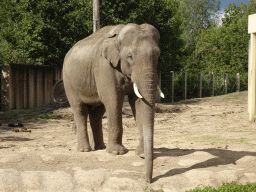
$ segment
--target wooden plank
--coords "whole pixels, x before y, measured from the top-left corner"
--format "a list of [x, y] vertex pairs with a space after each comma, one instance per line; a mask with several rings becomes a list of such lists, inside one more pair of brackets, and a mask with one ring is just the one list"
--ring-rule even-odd
[[256, 21], [256, 14], [251, 14], [253, 15], [249, 15], [248, 18], [248, 33], [256, 33], [256, 23], [255, 25]]
[[[250, 96], [249, 94], [250, 99], [250, 103], [248, 103], [249, 111], [249, 121], [255, 121], [255, 103], [256, 105], [255, 98], [256, 94], [255, 93], [256, 87], [255, 89], [256, 84], [255, 79], [256, 81], [255, 72], [256, 58], [255, 60], [256, 52], [255, 54], [256, 48], [255, 49], [256, 44], [256, 35], [255, 33], [251, 33], [251, 43], [250, 60], [250, 70], [248, 74], [248, 78], [250, 78]], [[249, 99], [248, 100], [249, 102]]]
[[10, 96], [9, 99], [10, 97], [9, 104], [9, 110], [13, 109], [14, 107], [15, 109], [15, 94], [14, 90], [15, 92], [14, 88], [15, 80], [15, 75], [13, 71], [14, 71], [13, 68], [14, 67], [10, 64], [9, 64], [10, 66], [9, 71], [10, 69], [9, 73], [10, 77], [10, 81], [9, 86], [10, 86], [9, 88], [10, 92]]
[[28, 71], [26, 66], [26, 70], [25, 68], [23, 75], [24, 73], [24, 80], [23, 84], [24, 83], [23, 87], [24, 93], [23, 91], [24, 101], [23, 99], [24, 104], [24, 108], [28, 108], [29, 107], [28, 102], [28, 94], [29, 96], [28, 91]]
[[251, 105], [251, 77], [250, 73], [251, 69], [251, 40], [249, 40], [249, 44], [248, 49], [249, 50], [248, 53], [248, 113], [250, 113]]
[[16, 96], [15, 100], [16, 104], [15, 102], [16, 109], [21, 109], [21, 104], [20, 89], [20, 74], [17, 69], [14, 71], [15, 75], [14, 73], [15, 79], [14, 89], [15, 91], [15, 98]]
[[37, 83], [37, 107], [41, 106], [43, 102], [42, 101], [42, 70], [41, 72], [42, 68], [38, 68], [37, 71], [37, 79], [36, 77], [37, 81], [36, 79]]
[[29, 108], [33, 108], [35, 105], [35, 89], [34, 76], [34, 72], [33, 68], [29, 68]]
[[48, 84], [48, 79], [49, 73], [48, 75], [48, 70], [45, 70], [44, 73], [44, 103], [46, 104], [48, 101], [48, 86], [47, 88]]

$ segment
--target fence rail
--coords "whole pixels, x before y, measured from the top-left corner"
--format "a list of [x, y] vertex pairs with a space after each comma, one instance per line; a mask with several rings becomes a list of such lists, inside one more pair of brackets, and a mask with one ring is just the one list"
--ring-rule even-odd
[[15, 64], [5, 64], [1, 65], [1, 103], [1, 110], [6, 111], [12, 109], [20, 109], [38, 107], [51, 101], [52, 101], [51, 93], [53, 86], [57, 80], [61, 79], [61, 68], [53, 66], [36, 65], [26, 64]]

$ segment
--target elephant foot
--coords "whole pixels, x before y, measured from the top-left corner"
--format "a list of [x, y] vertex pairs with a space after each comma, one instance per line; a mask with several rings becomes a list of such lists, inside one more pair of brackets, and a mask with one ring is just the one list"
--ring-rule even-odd
[[77, 151], [82, 152], [90, 152], [92, 150], [90, 146], [82, 146], [78, 145], [77, 150]]
[[107, 150], [107, 152], [115, 155], [122, 155], [128, 152], [128, 148], [127, 150], [124, 146], [117, 144], [111, 144], [113, 145], [108, 145]]
[[144, 150], [144, 146], [143, 145], [139, 145], [136, 149], [135, 152], [138, 156], [144, 159], [145, 157]]
[[104, 143], [100, 144], [95, 145], [95, 150], [99, 150], [106, 149], [106, 147]]

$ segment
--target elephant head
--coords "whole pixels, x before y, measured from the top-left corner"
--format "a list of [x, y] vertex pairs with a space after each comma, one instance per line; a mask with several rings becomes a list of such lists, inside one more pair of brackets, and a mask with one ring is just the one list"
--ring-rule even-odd
[[132, 81], [135, 93], [142, 101], [142, 107], [144, 112], [143, 123], [144, 150], [146, 165], [146, 180], [150, 183], [152, 179], [153, 161], [153, 143], [154, 121], [155, 99], [157, 90], [163, 98], [162, 93], [157, 85], [157, 69], [158, 59], [160, 55], [160, 50], [158, 44], [160, 37], [158, 30], [151, 25], [147, 24], [138, 25], [136, 24], [129, 24], [127, 25], [120, 25], [114, 28], [109, 32], [108, 37], [103, 43], [102, 48], [102, 56], [108, 60], [114, 68], [119, 68], [124, 75]]

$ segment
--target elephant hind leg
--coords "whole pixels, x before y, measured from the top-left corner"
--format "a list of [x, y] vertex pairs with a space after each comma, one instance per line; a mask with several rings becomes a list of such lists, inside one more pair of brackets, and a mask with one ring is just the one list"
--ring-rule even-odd
[[105, 112], [105, 108], [104, 105], [99, 105], [101, 106], [88, 106], [89, 115], [90, 123], [92, 129], [94, 141], [94, 150], [105, 149], [106, 147], [103, 140], [102, 122], [102, 118]]
[[83, 104], [75, 105], [75, 106], [71, 104], [71, 107], [74, 114], [74, 118], [75, 122], [77, 139], [78, 141], [78, 145], [77, 150], [81, 152], [87, 152], [91, 151], [91, 147], [90, 147], [88, 134], [87, 127], [88, 108], [87, 106]]

